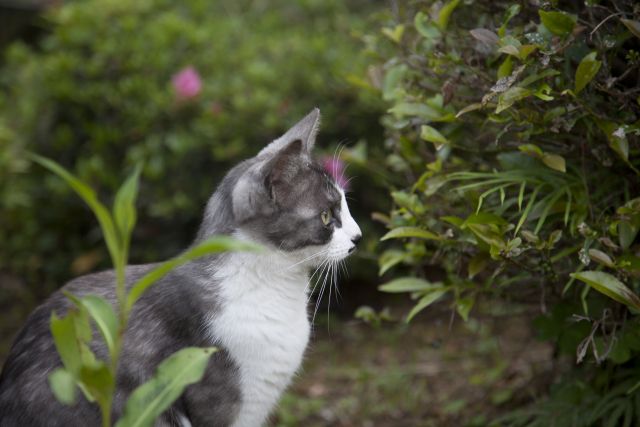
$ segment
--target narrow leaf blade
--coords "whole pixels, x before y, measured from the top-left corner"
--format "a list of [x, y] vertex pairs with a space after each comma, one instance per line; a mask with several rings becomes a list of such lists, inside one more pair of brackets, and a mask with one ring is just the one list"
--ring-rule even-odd
[[133, 392], [127, 401], [123, 416], [118, 421], [115, 427], [150, 427], [158, 416], [162, 414], [182, 393], [188, 385], [198, 382], [203, 376], [211, 355], [217, 350], [213, 348], [195, 348], [191, 347], [180, 350], [161, 362], [151, 380], [140, 386]]

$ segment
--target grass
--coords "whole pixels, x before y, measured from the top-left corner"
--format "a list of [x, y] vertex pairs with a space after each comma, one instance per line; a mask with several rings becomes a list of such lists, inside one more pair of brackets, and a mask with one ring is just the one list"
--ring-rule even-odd
[[423, 316], [410, 325], [391, 323], [377, 329], [358, 321], [321, 318], [317, 320], [314, 337], [301, 372], [281, 401], [272, 425], [278, 427], [303, 426], [480, 426], [512, 406], [532, 399], [533, 383], [542, 384], [551, 379], [551, 348], [532, 338], [525, 319], [510, 316], [507, 322], [503, 319], [471, 320], [465, 323], [456, 319], [451, 326], [449, 314], [440, 307], [438, 312]]

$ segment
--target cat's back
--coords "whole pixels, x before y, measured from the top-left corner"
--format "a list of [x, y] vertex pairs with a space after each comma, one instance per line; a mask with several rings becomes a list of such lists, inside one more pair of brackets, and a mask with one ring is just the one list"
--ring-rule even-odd
[[[72, 305], [61, 291], [65, 291], [81, 297], [90, 294], [100, 296], [116, 307], [115, 284], [115, 273], [111, 270], [76, 278], [68, 283], [32, 312], [16, 339], [0, 375], [0, 427], [25, 426], [81, 426], [100, 425], [100, 416], [97, 406], [89, 403], [81, 396], [73, 407], [65, 406], [56, 400], [48, 384], [48, 374], [62, 365], [50, 331], [51, 312], [55, 312], [62, 317]], [[135, 388], [149, 379], [161, 361], [179, 349], [189, 346], [211, 346], [212, 342], [202, 331], [203, 320], [210, 312], [215, 311], [215, 295], [202, 295], [198, 282], [178, 268], [150, 287], [134, 307], [124, 340], [118, 371], [114, 410], [116, 416], [120, 413], [128, 396]], [[228, 397], [238, 399], [232, 385], [234, 368], [224, 353], [220, 352], [211, 362], [209, 371], [218, 376], [214, 389], [207, 391], [212, 398], [223, 388]], [[127, 287], [131, 285], [156, 266], [156, 264], [126, 267]], [[99, 359], [108, 360], [108, 352], [101, 340], [95, 338], [91, 348]], [[207, 405], [215, 404], [214, 398]]]

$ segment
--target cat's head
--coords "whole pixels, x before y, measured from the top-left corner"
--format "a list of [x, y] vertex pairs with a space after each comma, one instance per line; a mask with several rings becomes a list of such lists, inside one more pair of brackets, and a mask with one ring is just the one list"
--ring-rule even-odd
[[350, 214], [344, 192], [329, 173], [314, 160], [312, 153], [320, 119], [320, 111], [315, 109], [282, 136], [265, 147], [242, 168], [231, 192], [231, 203], [235, 225], [239, 230], [271, 248], [303, 257], [319, 254], [309, 263], [314, 265], [323, 259], [340, 260], [352, 253], [361, 237], [360, 229]]

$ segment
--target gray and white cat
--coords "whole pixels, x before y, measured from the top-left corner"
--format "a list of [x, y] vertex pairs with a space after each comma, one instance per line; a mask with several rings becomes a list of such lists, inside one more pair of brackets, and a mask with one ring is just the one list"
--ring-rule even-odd
[[[212, 356], [202, 382], [189, 387], [170, 409], [156, 422], [156, 426], [259, 426], [264, 423], [299, 366], [309, 338], [310, 328], [307, 310], [309, 271], [323, 263], [340, 261], [353, 252], [362, 232], [349, 213], [344, 193], [332, 177], [313, 160], [312, 153], [320, 118], [319, 110], [315, 109], [281, 137], [268, 145], [254, 157], [239, 164], [228, 173], [209, 201], [196, 243], [214, 235], [224, 234], [260, 243], [270, 248], [266, 253], [230, 253], [202, 258], [178, 268], [151, 287], [135, 306], [124, 340], [124, 346], [118, 371], [113, 413], [116, 420], [129, 394], [152, 375], [158, 363], [181, 348], [189, 346], [216, 346], [221, 350]], [[65, 406], [56, 401], [47, 383], [47, 375], [61, 364], [49, 330], [50, 312], [64, 313], [71, 305], [61, 292], [57, 292], [33, 312], [17, 337], [0, 377], [0, 427], [59, 426], [99, 426], [100, 422], [98, 407], [82, 399], [73, 406]], [[77, 278], [62, 288], [76, 295], [97, 294], [115, 303], [113, 270]], [[127, 279], [130, 284], [155, 266], [139, 265], [127, 267]], [[107, 349], [97, 343], [93, 349], [102, 359], [107, 359]]]

